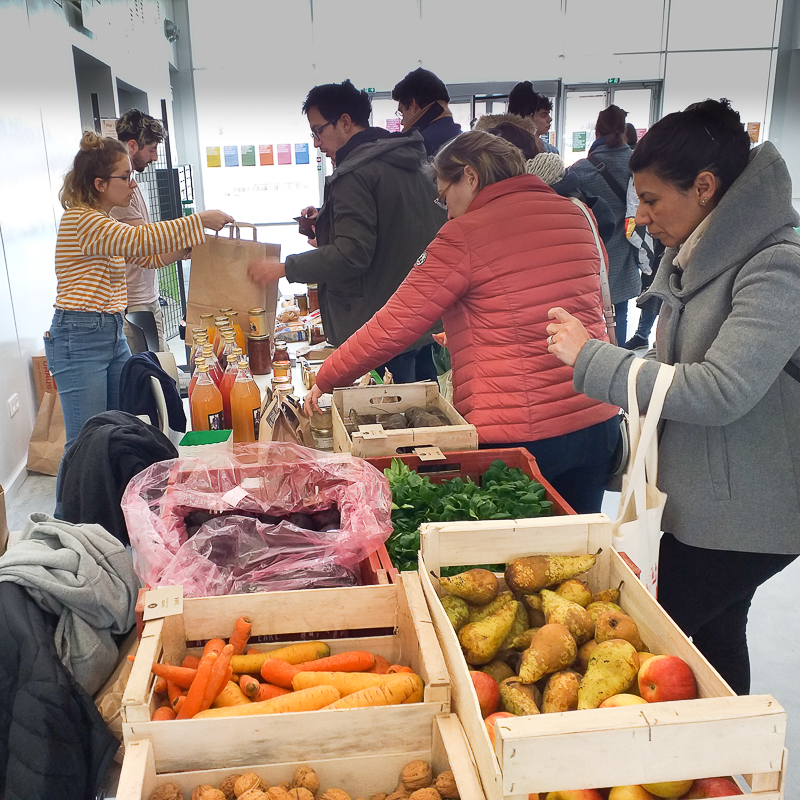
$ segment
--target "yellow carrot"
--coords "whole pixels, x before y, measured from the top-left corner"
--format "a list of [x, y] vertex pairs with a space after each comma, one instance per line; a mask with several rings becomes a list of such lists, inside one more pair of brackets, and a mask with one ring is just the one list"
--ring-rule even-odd
[[250, 700], [242, 691], [238, 684], [230, 680], [216, 696], [211, 705], [212, 708], [227, 707], [232, 706], [249, 704]]
[[326, 707], [328, 709], [343, 709], [378, 706], [392, 705], [405, 703], [414, 691], [413, 681], [395, 681], [383, 686], [374, 686], [363, 689], [346, 696]]
[[372, 673], [340, 672], [301, 672], [294, 676], [292, 684], [295, 691], [321, 685], [335, 686], [343, 697], [366, 688], [374, 686], [386, 686], [393, 682], [404, 683], [410, 683], [414, 689], [412, 696], [419, 696], [420, 701], [423, 687], [422, 679], [415, 674], [408, 673], [379, 675]]
[[330, 647], [323, 642], [315, 641], [308, 641], [286, 646], [273, 651], [232, 656], [230, 665], [234, 673], [241, 674], [245, 673], [260, 674], [262, 664], [267, 660], [273, 658], [279, 658], [291, 664], [298, 664], [330, 655]]
[[196, 714], [193, 719], [284, 713], [302, 711], [313, 711], [329, 705], [340, 697], [340, 693], [334, 687], [320, 685], [303, 690], [289, 693], [261, 702], [252, 702], [245, 705], [241, 705], [209, 709]]

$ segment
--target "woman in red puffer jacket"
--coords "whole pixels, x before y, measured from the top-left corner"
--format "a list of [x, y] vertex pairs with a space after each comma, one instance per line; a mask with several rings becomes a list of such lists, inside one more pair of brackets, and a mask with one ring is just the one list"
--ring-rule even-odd
[[599, 276], [600, 258], [592, 229], [582, 211], [535, 176], [526, 174], [523, 156], [515, 146], [497, 136], [473, 130], [457, 137], [439, 151], [431, 166], [439, 187], [438, 203], [447, 207], [449, 219], [387, 304], [326, 360], [306, 401], [306, 408], [316, 408], [320, 394], [349, 384], [360, 375], [400, 353], [441, 317], [451, 355], [455, 407], [477, 430], [481, 446], [524, 446], [536, 457], [543, 474], [574, 509], [580, 513], [599, 512], [619, 432], [618, 409], [575, 392], [572, 386], [572, 371], [547, 351], [547, 309], [559, 305], [581, 320], [595, 338], [608, 341], [603, 320]]

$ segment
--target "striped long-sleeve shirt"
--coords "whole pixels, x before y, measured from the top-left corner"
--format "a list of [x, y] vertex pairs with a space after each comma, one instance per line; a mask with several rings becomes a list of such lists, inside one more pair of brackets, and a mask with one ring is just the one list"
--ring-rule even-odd
[[55, 259], [57, 286], [56, 308], [88, 311], [123, 312], [127, 304], [125, 272], [125, 257], [137, 256], [141, 259], [138, 263], [154, 268], [162, 267], [158, 254], [196, 245], [205, 241], [205, 235], [199, 215], [195, 215], [146, 225], [132, 226], [115, 221], [104, 212], [83, 205], [66, 210], [59, 225]]

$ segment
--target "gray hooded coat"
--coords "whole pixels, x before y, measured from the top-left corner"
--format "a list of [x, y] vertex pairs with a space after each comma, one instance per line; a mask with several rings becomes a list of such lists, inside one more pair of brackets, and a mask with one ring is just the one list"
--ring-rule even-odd
[[[687, 545], [711, 549], [784, 554], [800, 554], [800, 384], [783, 369], [800, 347], [800, 236], [792, 229], [800, 221], [791, 204], [791, 181], [784, 161], [769, 141], [751, 151], [750, 162], [713, 211], [682, 272], [673, 262], [678, 250], [668, 248], [648, 295], [662, 298], [655, 348], [647, 357], [677, 366], [676, 376], [665, 400], [659, 448], [659, 487], [668, 494], [662, 527]], [[594, 340], [583, 346], [575, 365], [574, 387], [593, 398], [625, 407], [628, 369], [634, 354]], [[656, 364], [644, 364], [636, 385], [641, 408], [647, 406], [657, 370]]]

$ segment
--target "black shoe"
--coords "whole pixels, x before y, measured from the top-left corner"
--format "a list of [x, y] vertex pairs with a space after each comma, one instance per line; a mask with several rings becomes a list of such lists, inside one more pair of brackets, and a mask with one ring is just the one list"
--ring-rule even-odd
[[636, 334], [624, 344], [624, 348], [630, 350], [634, 350], [649, 347], [648, 339], [637, 334]]

